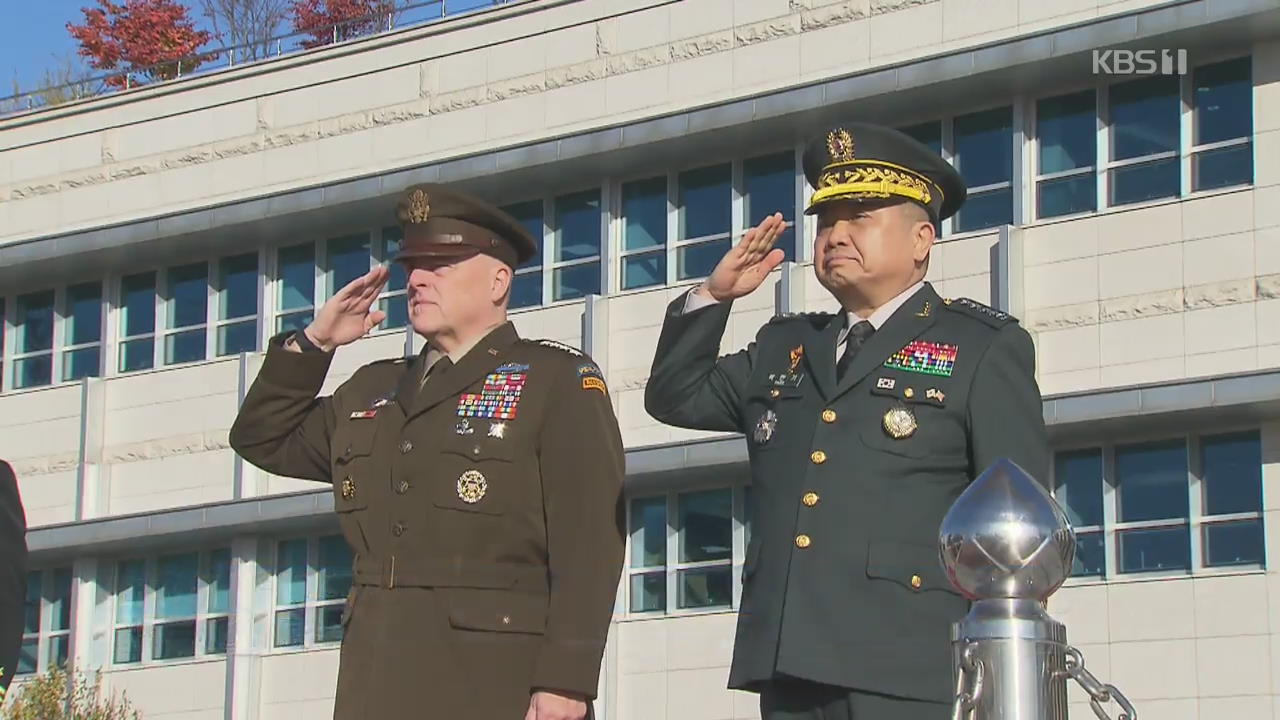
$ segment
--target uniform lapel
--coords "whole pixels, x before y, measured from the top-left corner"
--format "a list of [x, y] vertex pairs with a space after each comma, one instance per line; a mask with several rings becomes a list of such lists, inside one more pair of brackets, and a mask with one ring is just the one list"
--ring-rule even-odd
[[406, 417], [410, 414], [416, 401], [421, 379], [424, 373], [428, 346], [425, 346], [416, 358], [406, 366], [395, 393], [395, 400]]
[[472, 348], [458, 363], [438, 377], [433, 377], [420, 392], [415, 392], [416, 400], [411, 403], [411, 409], [407, 414], [406, 421], [433, 408], [445, 399], [456, 397], [464, 389], [489, 373], [498, 366], [505, 351], [519, 339], [513, 324], [507, 322], [492, 331]]
[[[838, 383], [833, 397], [844, 394], [897, 351], [931, 327], [936, 318], [937, 309], [941, 304], [938, 295], [927, 282], [923, 287], [897, 309], [891, 317], [874, 333], [870, 336], [851, 361], [845, 375]], [[833, 369], [835, 360], [831, 360]]]
[[831, 399], [835, 394], [837, 388], [834, 353], [839, 334], [845, 324], [845, 314], [841, 312], [832, 316], [825, 327], [819, 328], [809, 327], [810, 336], [805, 340], [805, 361], [808, 365], [813, 382], [824, 399]]

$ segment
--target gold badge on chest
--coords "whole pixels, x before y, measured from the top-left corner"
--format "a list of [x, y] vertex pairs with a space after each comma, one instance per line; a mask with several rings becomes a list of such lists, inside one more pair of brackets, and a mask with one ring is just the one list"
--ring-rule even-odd
[[882, 423], [885, 431], [892, 437], [896, 439], [903, 439], [911, 436], [917, 430], [917, 423], [914, 413], [908, 408], [902, 405], [898, 405], [885, 412]]
[[356, 490], [356, 485], [354, 480], [348, 476], [342, 481], [340, 490], [341, 496], [344, 500], [350, 501], [354, 498]]
[[471, 504], [479, 502], [487, 494], [487, 480], [480, 471], [472, 469], [465, 472], [460, 476], [457, 482], [457, 495], [464, 502]]

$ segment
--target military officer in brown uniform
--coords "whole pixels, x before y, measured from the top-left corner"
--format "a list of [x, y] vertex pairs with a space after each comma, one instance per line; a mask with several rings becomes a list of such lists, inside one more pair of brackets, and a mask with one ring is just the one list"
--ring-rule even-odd
[[272, 473], [332, 483], [338, 520], [354, 555], [354, 587], [348, 602], [335, 709], [338, 720], [413, 718], [496, 720], [576, 720], [587, 715], [593, 698], [622, 562], [621, 490], [624, 472], [621, 437], [600, 369], [579, 351], [557, 342], [520, 339], [505, 313], [515, 267], [536, 252], [537, 243], [513, 218], [483, 202], [442, 186], [418, 186], [405, 193], [397, 209], [405, 240], [398, 260], [408, 267], [408, 298], [412, 327], [430, 342], [414, 360], [393, 359], [362, 366], [329, 397], [317, 398], [336, 348], [357, 340], [383, 320], [383, 312], [370, 310], [389, 272], [376, 268], [334, 295], [305, 330], [275, 337], [231, 431], [231, 445], [247, 461]]
[[947, 509], [975, 476], [1004, 456], [1045, 482], [1050, 459], [1030, 336], [1012, 317], [968, 299], [944, 299], [924, 280], [938, 223], [961, 208], [966, 186], [953, 168], [917, 141], [888, 128], [850, 123], [815, 137], [804, 153], [805, 175], [815, 190], [808, 212], [817, 216], [813, 272], [839, 304], [838, 312], [780, 316], [765, 325], [745, 350], [717, 358], [733, 300], [755, 290], [784, 255], [772, 245], [783, 228], [780, 214], [765, 220], [727, 254], [704, 284], [673, 302], [666, 316], [646, 394], [646, 409], [661, 421], [685, 427], [744, 432], [752, 469], [753, 505], [730, 687], [760, 692], [764, 720], [940, 720], [949, 717], [952, 692], [949, 629], [966, 611], [966, 600], [952, 589], [939, 562], [938, 529]]

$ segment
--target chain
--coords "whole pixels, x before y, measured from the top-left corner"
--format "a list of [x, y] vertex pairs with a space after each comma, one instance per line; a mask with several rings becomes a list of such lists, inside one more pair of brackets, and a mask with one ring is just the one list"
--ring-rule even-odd
[[1121, 706], [1122, 711], [1117, 720], [1137, 720], [1137, 712], [1127, 699], [1114, 685], [1101, 683], [1085, 666], [1082, 655], [1077, 648], [1069, 646], [1066, 649], [1066, 673], [1080, 685], [1090, 696], [1090, 706], [1099, 720], [1112, 720], [1102, 705], [1113, 700]]
[[[971, 720], [982, 693], [984, 673], [984, 666], [981, 660], [976, 658], [975, 651], [977, 644], [973, 642], [968, 642], [961, 654], [961, 660], [957, 679], [952, 720], [963, 720], [967, 718]], [[965, 691], [966, 679], [968, 675], [973, 675], [972, 691]]]

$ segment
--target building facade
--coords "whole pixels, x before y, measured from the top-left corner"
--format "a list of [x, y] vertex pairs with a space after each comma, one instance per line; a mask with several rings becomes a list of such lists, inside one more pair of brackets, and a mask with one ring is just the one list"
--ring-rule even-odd
[[[756, 696], [725, 690], [751, 503], [743, 438], [663, 427], [643, 411], [643, 390], [665, 304], [701, 279], [742, 232], [774, 210], [785, 213], [787, 261], [757, 293], [736, 303], [723, 350], [742, 348], [773, 313], [833, 309], [813, 275], [800, 145], [825, 124], [855, 117], [900, 127], [939, 150], [964, 175], [971, 199], [943, 228], [928, 278], [944, 296], [967, 296], [1011, 312], [1032, 332], [1055, 456], [1053, 487], [1079, 533], [1076, 573], [1048, 604], [1095, 674], [1119, 686], [1147, 718], [1280, 718], [1280, 443], [1280, 2], [1265, 0], [525, 0], [335, 46], [0, 119], [0, 455], [15, 465], [28, 514], [33, 564], [21, 674], [67, 662], [127, 694], [148, 720], [269, 720], [330, 714], [350, 567], [327, 486], [263, 473], [234, 456], [226, 434], [272, 333], [304, 324], [334, 290], [395, 252], [394, 197], [415, 181], [455, 182], [508, 208], [542, 239], [541, 254], [518, 271], [512, 318], [521, 334], [582, 346], [604, 368], [627, 447], [629, 544], [596, 709], [605, 720], [758, 718]], [[402, 273], [386, 287], [384, 327], [336, 356], [326, 393], [369, 360], [418, 352], [422, 342], [407, 331]], [[1072, 717], [1092, 717], [1086, 695], [1072, 688]]]

